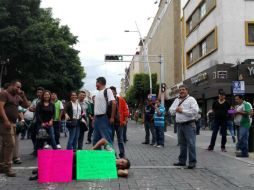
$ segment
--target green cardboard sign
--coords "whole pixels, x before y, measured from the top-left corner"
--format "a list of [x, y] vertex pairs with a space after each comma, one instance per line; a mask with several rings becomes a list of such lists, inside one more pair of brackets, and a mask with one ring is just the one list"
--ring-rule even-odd
[[82, 151], [77, 151], [76, 155], [77, 159], [77, 180], [86, 180], [105, 179], [116, 179], [118, 178], [117, 173], [116, 163], [115, 152], [112, 152], [100, 150], [80, 150]]

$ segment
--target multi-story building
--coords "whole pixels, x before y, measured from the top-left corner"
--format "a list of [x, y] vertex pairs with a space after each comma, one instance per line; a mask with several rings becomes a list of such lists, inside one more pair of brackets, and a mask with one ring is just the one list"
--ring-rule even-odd
[[205, 110], [209, 109], [214, 99], [217, 95], [219, 90], [224, 90], [228, 95], [232, 95], [232, 81], [241, 80], [245, 81], [245, 92], [247, 97], [253, 98], [254, 90], [254, 82], [253, 78], [254, 62], [254, 1], [248, 0], [189, 0], [183, 9], [183, 49], [184, 71], [184, 83], [190, 85], [190, 94], [199, 99], [199, 103], [202, 104]]

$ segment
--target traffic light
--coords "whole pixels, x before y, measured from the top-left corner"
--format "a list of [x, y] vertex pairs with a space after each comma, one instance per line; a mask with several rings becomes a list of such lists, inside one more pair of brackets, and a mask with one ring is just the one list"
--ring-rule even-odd
[[166, 84], [165, 83], [161, 83], [161, 92], [165, 92], [166, 90]]
[[121, 55], [105, 55], [105, 61], [123, 61], [123, 56]]

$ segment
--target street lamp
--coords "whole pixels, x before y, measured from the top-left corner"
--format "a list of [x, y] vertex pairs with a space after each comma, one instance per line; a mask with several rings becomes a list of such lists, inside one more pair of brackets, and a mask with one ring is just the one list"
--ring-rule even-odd
[[8, 63], [9, 63], [9, 59], [8, 58], [5, 60], [0, 60], [1, 67], [0, 76], [0, 92], [2, 89], [2, 77], [5, 65]]
[[150, 90], [149, 91], [151, 95], [152, 93], [152, 83], [151, 74], [150, 65], [148, 59], [147, 44], [145, 43], [144, 42], [140, 31], [136, 21], [135, 22], [137, 30], [137, 31], [126, 30], [123, 32], [137, 32], [139, 35], [142, 46], [144, 51], [144, 55], [145, 61], [144, 61], [146, 64], [148, 68], [149, 78], [149, 86]]

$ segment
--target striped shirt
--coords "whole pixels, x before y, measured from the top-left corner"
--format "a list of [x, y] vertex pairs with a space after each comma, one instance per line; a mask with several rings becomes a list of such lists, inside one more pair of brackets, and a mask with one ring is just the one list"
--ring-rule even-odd
[[157, 108], [155, 109], [154, 120], [154, 126], [157, 127], [164, 127], [165, 123], [164, 119], [165, 117], [165, 107], [161, 105], [160, 104], [159, 108]]

